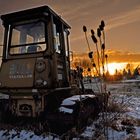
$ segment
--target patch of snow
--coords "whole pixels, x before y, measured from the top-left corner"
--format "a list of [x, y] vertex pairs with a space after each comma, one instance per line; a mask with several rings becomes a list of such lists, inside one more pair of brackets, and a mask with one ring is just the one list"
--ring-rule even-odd
[[69, 114], [73, 113], [73, 109], [71, 109], [64, 107], [60, 107], [59, 110], [60, 112], [69, 113]]
[[80, 135], [84, 137], [85, 138], [89, 138], [87, 139], [92, 138], [93, 134], [94, 136], [95, 131], [94, 130], [94, 126], [93, 128], [94, 124], [93, 126], [86, 127], [85, 131]]
[[55, 136], [55, 137], [52, 135], [51, 134], [47, 136], [41, 136], [43, 135], [38, 136], [33, 133], [35, 132], [25, 130], [21, 130], [20, 132], [13, 129], [11, 130], [7, 131], [9, 130], [1, 130], [0, 133], [0, 140], [60, 140], [59, 138]]
[[109, 128], [108, 131], [108, 140], [125, 140], [126, 136], [126, 132], [122, 131], [118, 131], [114, 130], [111, 128]]
[[62, 107], [64, 105], [74, 105], [75, 103], [76, 102], [72, 100], [68, 98], [68, 99], [63, 100], [62, 105], [61, 103]]
[[138, 83], [136, 82], [140, 83], [140, 80], [138, 79], [131, 79], [129, 80], [124, 80], [121, 82], [126, 83]]
[[136, 129], [137, 139], [140, 139], [140, 127], [136, 127]]
[[61, 105], [63, 106], [68, 105], [73, 105], [77, 102], [75, 101], [80, 101], [81, 98], [82, 100], [88, 98], [88, 97], [93, 98], [96, 96], [94, 95], [88, 94], [86, 95], [75, 95], [64, 100], [63, 101]]
[[5, 95], [7, 94], [0, 93], [0, 99], [9, 99], [9, 95]]

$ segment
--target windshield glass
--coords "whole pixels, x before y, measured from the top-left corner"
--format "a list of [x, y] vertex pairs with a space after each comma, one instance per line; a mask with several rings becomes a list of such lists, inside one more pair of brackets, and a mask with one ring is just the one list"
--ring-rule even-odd
[[43, 51], [46, 49], [45, 36], [45, 23], [43, 22], [39, 21], [37, 22], [31, 23], [20, 25], [13, 26], [13, 27], [11, 31], [11, 35], [10, 50], [10, 54], [19, 54], [30, 53], [34, 53], [38, 52]]

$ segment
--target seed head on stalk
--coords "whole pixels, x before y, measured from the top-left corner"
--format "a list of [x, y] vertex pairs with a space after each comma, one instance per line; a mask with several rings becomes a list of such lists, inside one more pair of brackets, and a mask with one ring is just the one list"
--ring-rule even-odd
[[87, 29], [85, 25], [83, 27], [83, 31], [86, 32], [87, 32]]
[[91, 34], [94, 35], [95, 33], [93, 29], [91, 29]]
[[92, 39], [95, 44], [98, 42], [95, 36], [93, 35], [91, 35]]
[[101, 35], [101, 31], [99, 27], [97, 30], [97, 35], [100, 39]]
[[103, 20], [102, 19], [101, 24], [101, 26], [104, 30], [105, 24]]
[[85, 25], [83, 27], [83, 32], [84, 30], [86, 40], [88, 47], [89, 51], [91, 51], [90, 45], [88, 40], [87, 33], [87, 29]]

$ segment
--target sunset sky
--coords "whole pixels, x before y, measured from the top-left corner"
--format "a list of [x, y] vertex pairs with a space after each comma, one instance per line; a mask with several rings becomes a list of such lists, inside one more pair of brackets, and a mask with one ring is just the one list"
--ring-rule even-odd
[[[82, 29], [83, 25], [87, 25], [89, 39], [90, 43], [92, 49], [95, 50], [95, 46], [92, 42], [90, 36], [90, 29], [96, 30], [99, 25], [101, 20], [104, 20], [106, 25], [105, 27], [106, 41], [106, 49], [109, 56], [110, 62], [135, 62], [139, 63], [140, 61], [140, 4], [140, 0], [21, 0], [0, 0], [0, 15], [12, 12], [39, 6], [44, 5], [48, 5], [70, 24], [71, 28], [70, 41], [71, 50], [75, 53], [87, 53], [88, 50], [83, 31]], [[2, 44], [3, 29], [2, 24], [0, 20], [0, 44]]]

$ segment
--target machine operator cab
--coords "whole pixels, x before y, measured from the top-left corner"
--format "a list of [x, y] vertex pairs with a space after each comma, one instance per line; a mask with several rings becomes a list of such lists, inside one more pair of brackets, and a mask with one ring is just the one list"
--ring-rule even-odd
[[12, 89], [16, 89], [18, 90], [22, 88], [26, 89], [27, 88], [35, 89], [38, 88], [45, 89], [49, 89], [69, 87], [70, 68], [69, 53], [69, 49], [68, 38], [70, 26], [60, 17], [52, 10], [47, 6], [40, 7], [17, 12], [4, 15], [1, 16], [5, 30], [4, 43], [2, 63], [0, 73], [0, 89], [8, 89], [8, 91]]

